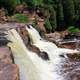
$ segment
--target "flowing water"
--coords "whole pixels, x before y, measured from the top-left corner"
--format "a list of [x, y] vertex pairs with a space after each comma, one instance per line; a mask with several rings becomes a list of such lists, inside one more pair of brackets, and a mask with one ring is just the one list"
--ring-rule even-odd
[[15, 63], [19, 66], [20, 72], [20, 80], [63, 80], [61, 76], [57, 74], [56, 69], [57, 71], [58, 67], [56, 67], [51, 63], [49, 63], [49, 62], [42, 59], [36, 54], [38, 53], [34, 53], [28, 50], [25, 46], [23, 42], [23, 41], [19, 35], [16, 30], [12, 29], [13, 30], [10, 30], [7, 32], [8, 34], [7, 38], [12, 41], [12, 42], [8, 44], [9, 48], [10, 46], [13, 53]]
[[[11, 41], [13, 41], [9, 43], [8, 46], [12, 48], [11, 49], [13, 53], [15, 63], [19, 66], [20, 72], [20, 80], [79, 80], [80, 78], [79, 79], [79, 74], [76, 74], [76, 72], [79, 73], [80, 71], [78, 72], [79, 69], [78, 69], [80, 62], [79, 64], [79, 60], [77, 61], [74, 60], [74, 61], [64, 57], [66, 54], [64, 53], [74, 53], [79, 51], [75, 50], [72, 50], [63, 48], [62, 50], [62, 48], [58, 48], [55, 44], [52, 43], [42, 39], [37, 31], [31, 26], [31, 27], [29, 30], [26, 26], [27, 31], [28, 29], [29, 35], [31, 39], [32, 44], [38, 47], [41, 51], [45, 51], [48, 55], [50, 59], [48, 60], [44, 60], [35, 53], [28, 50], [19, 34], [15, 29], [12, 29], [7, 32], [8, 36], [6, 37]], [[74, 79], [72, 79], [72, 76], [74, 76]], [[76, 76], [78, 77], [75, 77]]]
[[27, 27], [26, 25], [26, 30], [27, 30], [31, 40], [32, 44], [33, 45], [34, 45], [40, 49], [42, 51], [43, 51], [47, 52], [52, 60], [55, 60], [53, 59], [59, 56], [59, 55], [63, 55], [67, 53], [77, 53], [79, 51], [75, 50], [68, 49], [62, 48], [58, 48], [54, 43], [47, 41], [42, 38], [41, 37], [39, 34], [39, 32], [34, 28], [30, 25], [28, 25]]
[[[50, 62], [52, 63], [53, 67], [53, 69], [55, 69], [55, 71], [53, 70], [53, 72], [57, 72], [57, 74], [60, 76], [64, 76], [58, 79], [57, 78], [57, 77], [56, 75], [54, 80], [71, 80], [75, 79], [73, 80], [77, 79], [75, 80], [78, 80], [79, 78], [76, 78], [78, 76], [74, 76], [76, 77], [74, 78], [73, 79], [70, 77], [70, 75], [74, 74], [71, 72], [70, 74], [69, 71], [71, 71], [68, 69], [73, 68], [71, 70], [74, 70], [75, 73], [78, 74], [76, 73], [74, 67], [78, 66], [77, 67], [79, 66], [79, 61], [77, 64], [74, 62], [78, 62], [73, 60], [71, 62], [68, 58], [68, 56], [66, 54], [68, 53], [73, 53], [74, 56], [74, 53], [78, 53], [77, 52], [80, 53], [80, 52], [79, 52], [76, 50], [67, 49], [63, 48], [59, 48], [54, 44], [50, 42], [45, 40], [42, 38], [41, 37], [36, 29], [34, 28], [30, 25], [28, 25], [27, 27], [26, 25], [26, 30], [27, 30], [29, 35], [32, 42], [32, 45], [34, 45], [40, 49], [42, 51], [43, 51], [47, 52], [50, 58]], [[62, 55], [65, 57], [60, 57]], [[64, 66], [65, 66], [66, 64], [66, 67], [61, 67]], [[77, 54], [77, 56], [78, 55], [80, 54]], [[73, 55], [71, 54], [69, 54], [71, 55]], [[66, 57], [67, 56], [67, 60]]]

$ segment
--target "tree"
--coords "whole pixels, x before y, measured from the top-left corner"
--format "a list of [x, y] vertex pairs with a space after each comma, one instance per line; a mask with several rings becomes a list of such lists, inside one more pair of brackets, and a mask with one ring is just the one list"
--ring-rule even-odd
[[24, 2], [26, 2], [28, 6], [32, 7], [41, 6], [43, 4], [43, 0], [24, 0]]
[[[56, 16], [56, 12], [55, 8], [56, 8], [55, 0], [54, 1], [52, 0], [44, 0], [44, 6], [42, 6], [47, 8], [45, 9], [47, 9], [49, 13], [47, 17], [48, 17], [50, 23], [48, 24], [52, 25], [47, 27], [50, 27], [51, 31], [54, 31], [56, 29], [57, 25]], [[51, 29], [51, 27], [52, 27], [52, 28]]]
[[75, 7], [75, 16], [76, 14], [75, 19], [75, 26], [79, 27], [80, 25], [80, 0], [73, 0]]
[[57, 22], [58, 28], [61, 28], [65, 26], [64, 16], [62, 3], [59, 1], [57, 4], [57, 11], [56, 9], [57, 17]]
[[73, 20], [74, 22], [75, 15], [75, 11], [74, 4], [73, 0], [62, 0], [63, 7], [64, 17], [64, 18], [66, 22], [67, 27], [69, 25], [73, 25], [74, 24]]
[[54, 31], [57, 27], [56, 14], [56, 12], [53, 7], [50, 11], [50, 18], [49, 18], [51, 26], [52, 26], [52, 31]]
[[12, 13], [17, 4], [20, 4], [20, 0], [0, 0], [0, 7], [3, 7], [9, 11], [9, 13]]

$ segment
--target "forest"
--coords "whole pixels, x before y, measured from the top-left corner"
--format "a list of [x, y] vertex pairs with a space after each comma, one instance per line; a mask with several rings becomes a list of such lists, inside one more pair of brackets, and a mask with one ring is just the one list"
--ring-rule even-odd
[[[45, 20], [45, 25], [46, 29], [50, 32], [54, 32], [52, 31], [57, 30], [65, 29], [69, 27], [73, 28], [77, 28], [76, 31], [80, 31], [79, 27], [80, 25], [80, 0], [0, 0], [0, 8], [4, 7], [6, 9], [7, 15], [11, 15], [15, 14], [15, 10], [16, 6], [20, 5], [24, 5], [30, 9], [30, 10], [35, 11], [39, 10], [40, 12], [39, 17], [44, 18]], [[21, 20], [23, 21], [27, 20], [25, 18], [21, 18], [25, 20]]]

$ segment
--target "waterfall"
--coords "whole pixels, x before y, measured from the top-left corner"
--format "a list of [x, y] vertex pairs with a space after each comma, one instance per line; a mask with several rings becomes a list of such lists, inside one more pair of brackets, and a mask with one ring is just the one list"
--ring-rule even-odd
[[[20, 74], [20, 80], [38, 80], [38, 76], [39, 78], [37, 71], [37, 70], [34, 64], [36, 63], [33, 63], [33, 59], [35, 62], [34, 54], [36, 54], [28, 51], [23, 42], [21, 38], [17, 32], [17, 31], [13, 29], [8, 31], [8, 35], [7, 38], [11, 41], [13, 41], [7, 45], [10, 47], [11, 47], [11, 48], [14, 58], [15, 63], [19, 66]], [[32, 55], [34, 56], [29, 56], [31, 55]], [[29, 55], [28, 54], [29, 52]]]
[[7, 38], [11, 41], [13, 41], [9, 43], [8, 46], [11, 47], [11, 48], [14, 58], [15, 63], [19, 66], [20, 74], [20, 80], [63, 80], [60, 75], [59, 76], [56, 72], [56, 67], [52, 65], [54, 64], [52, 63], [47, 63], [49, 62], [42, 59], [38, 56], [37, 57], [37, 53], [36, 53], [29, 51], [23, 42], [22, 38], [20, 36], [16, 30], [14, 29], [12, 29], [8, 31], [7, 34], [8, 34]]
[[[26, 27], [26, 31], [27, 30], [33, 45], [35, 45], [37, 47], [42, 51], [44, 51], [48, 53], [50, 57], [50, 59], [54, 61], [54, 58], [56, 58], [60, 55], [66, 55], [68, 53], [79, 53], [79, 51], [75, 50], [68, 49], [62, 48], [58, 48], [54, 43], [47, 41], [42, 38], [41, 37], [39, 34], [39, 32], [34, 28], [30, 25], [27, 25]], [[58, 61], [57, 60], [57, 62], [58, 62]]]

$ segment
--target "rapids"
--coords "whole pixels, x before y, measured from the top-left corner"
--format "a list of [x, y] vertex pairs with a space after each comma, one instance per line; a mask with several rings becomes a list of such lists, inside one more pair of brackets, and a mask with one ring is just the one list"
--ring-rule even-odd
[[42, 58], [38, 56], [38, 54], [29, 50], [28, 51], [27, 45], [26, 47], [21, 37], [18, 32], [14, 29], [11, 29], [7, 31], [7, 34], [9, 35], [6, 36], [9, 41], [12, 41], [8, 43], [8, 45], [11, 49], [14, 57], [14, 62], [19, 66], [20, 76], [20, 80], [66, 80], [64, 76], [65, 75], [63, 75], [60, 73], [62, 68], [61, 65], [62, 67], [62, 61], [64, 65], [66, 58], [64, 57], [59, 56], [62, 55], [66, 55], [67, 53], [71, 53], [71, 54], [79, 52], [76, 50], [74, 50], [62, 48], [58, 48], [55, 44], [45, 40], [42, 38], [41, 37], [36, 29], [35, 29], [30, 25], [28, 26], [26, 26], [26, 30], [28, 31], [29, 36], [31, 40], [31, 44], [39, 48], [41, 52], [42, 51], [46, 52], [50, 59], [48, 60], [43, 60]]
[[[15, 29], [12, 29], [7, 32], [8, 36], [7, 34], [7, 39], [11, 41], [12, 42], [8, 43], [8, 46], [11, 47], [12, 52], [14, 57], [14, 62], [19, 66], [20, 74], [20, 80], [63, 80], [63, 77], [60, 76], [56, 70], [60, 68], [61, 67], [56, 67], [56, 62], [55, 64], [53, 63], [49, 63], [49, 62], [42, 59], [37, 55], [37, 53], [32, 52], [28, 50], [19, 34]], [[59, 64], [59, 63], [58, 59], [60, 58], [56, 58], [57, 64]], [[55, 47], [57, 47], [56, 44]]]
[[[79, 51], [75, 50], [68, 49], [62, 48], [58, 48], [54, 43], [47, 41], [42, 38], [41, 37], [39, 34], [39, 32], [34, 28], [30, 25], [28, 25], [27, 24], [26, 29], [28, 32], [29, 36], [31, 40], [32, 45], [36, 46], [37, 47], [42, 51], [43, 51], [47, 52], [51, 60], [54, 62], [57, 57], [59, 57], [59, 55], [65, 55], [65, 57], [67, 53], [71, 53], [71, 54], [75, 53], [79, 53]], [[57, 60], [57, 62], [58, 62], [58, 61]]]

